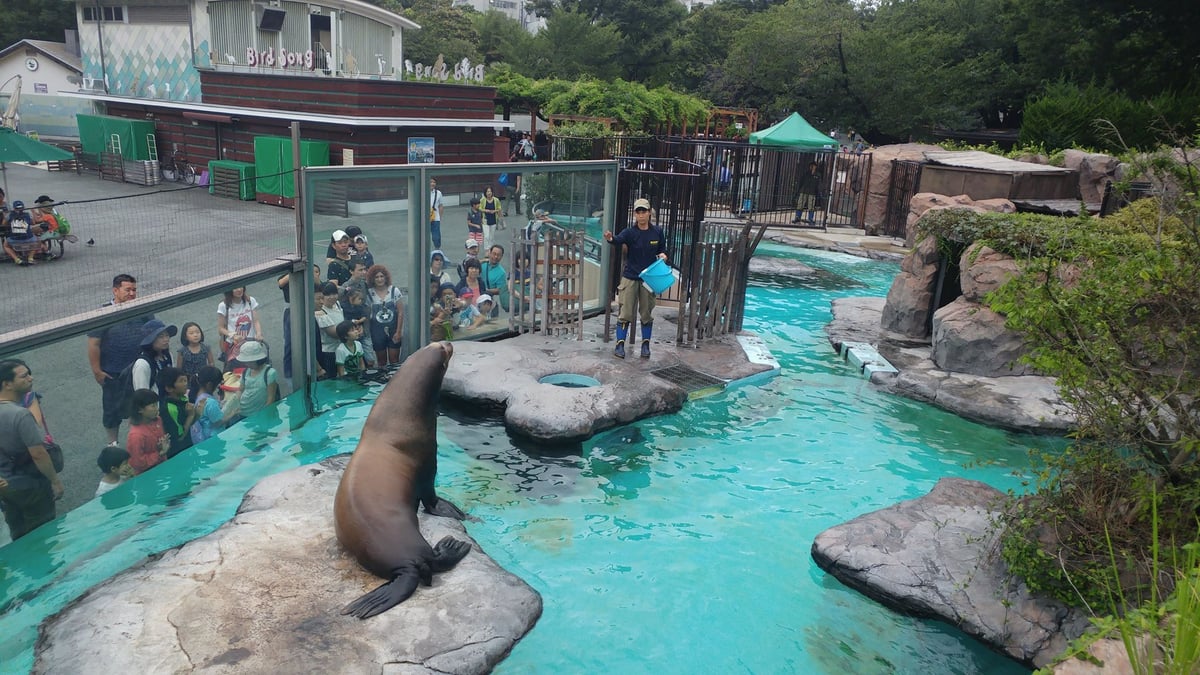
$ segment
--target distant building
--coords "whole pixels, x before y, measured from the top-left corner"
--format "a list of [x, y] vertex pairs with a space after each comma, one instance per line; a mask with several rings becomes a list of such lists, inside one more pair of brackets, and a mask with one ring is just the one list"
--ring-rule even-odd
[[525, 0], [453, 0], [452, 5], [458, 7], [469, 7], [480, 13], [485, 13], [489, 11], [497, 11], [518, 22], [530, 33], [535, 33], [545, 25], [545, 21], [539, 17], [533, 12], [525, 8]]
[[64, 43], [25, 39], [0, 50], [0, 111], [5, 110], [19, 80], [21, 86], [18, 106], [19, 130], [26, 133], [34, 132], [43, 137], [74, 137], [76, 133], [75, 114], [79, 112], [91, 112], [90, 103], [60, 97], [56, 92], [76, 89], [80, 82], [81, 66], [74, 31], [68, 31], [68, 41]]
[[507, 143], [496, 134], [512, 123], [494, 120], [494, 88], [482, 86], [483, 67], [452, 54], [434, 64], [412, 63], [404, 58], [404, 33], [421, 27], [407, 18], [360, 0], [319, 0], [311, 3], [274, 0], [155, 0], [154, 4], [104, 4], [89, 0], [76, 0], [80, 39], [81, 83], [62, 95], [93, 103], [99, 113], [155, 122], [155, 152], [161, 161], [179, 152], [192, 164], [206, 165], [211, 160], [255, 161], [255, 137], [287, 135], [290, 121], [300, 122], [303, 139], [328, 142], [330, 161], [335, 164], [406, 163], [408, 138], [432, 138], [439, 162], [486, 162], [505, 155]]

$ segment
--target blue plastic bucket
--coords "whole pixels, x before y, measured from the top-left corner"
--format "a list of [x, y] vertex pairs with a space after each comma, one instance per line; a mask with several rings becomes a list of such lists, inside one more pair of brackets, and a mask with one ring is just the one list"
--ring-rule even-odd
[[678, 279], [679, 273], [668, 265], [663, 260], [659, 259], [652, 264], [640, 273], [644, 285], [652, 292], [656, 294], [660, 294], [668, 290]]

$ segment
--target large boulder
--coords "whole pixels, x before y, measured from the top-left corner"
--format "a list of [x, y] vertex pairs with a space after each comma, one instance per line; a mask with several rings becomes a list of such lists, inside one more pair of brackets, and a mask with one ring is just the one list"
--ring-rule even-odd
[[985, 245], [976, 243], [969, 246], [962, 256], [960, 263], [960, 286], [963, 298], [973, 302], [982, 302], [986, 296], [1020, 273], [1020, 267], [1012, 256], [998, 252]]
[[917, 231], [917, 225], [921, 217], [932, 211], [951, 209], [961, 209], [978, 213], [994, 212], [1003, 213], [1016, 213], [1015, 204], [1008, 199], [998, 198], [979, 200], [974, 200], [967, 195], [946, 196], [934, 193], [917, 193], [910, 201], [909, 214], [906, 223], [906, 244], [910, 246], [916, 241]]
[[1030, 667], [1044, 667], [1089, 626], [1087, 615], [1051, 599], [1035, 596], [1024, 583], [1014, 577], [998, 554], [1000, 532], [996, 522], [1006, 496], [981, 482], [945, 477], [925, 496], [870, 513], [824, 531], [815, 538], [811, 552], [816, 564], [845, 584], [900, 612], [942, 620]]
[[886, 217], [888, 197], [891, 183], [892, 160], [901, 160], [924, 161], [926, 151], [941, 151], [940, 147], [933, 145], [914, 143], [881, 146], [872, 150], [871, 171], [864, 217], [865, 230], [867, 235], [878, 235]]
[[1069, 149], [1064, 152], [1064, 166], [1070, 169], [1077, 170], [1079, 174], [1079, 191], [1081, 199], [1085, 202], [1098, 204], [1102, 201], [1105, 187], [1108, 182], [1117, 180], [1117, 174], [1120, 163], [1118, 159], [1105, 154], [1084, 152], [1079, 150]]
[[929, 324], [936, 282], [938, 277], [938, 263], [940, 255], [936, 238], [926, 236], [901, 262], [901, 271], [895, 278], [887, 296], [881, 317], [881, 325], [884, 330], [895, 332], [913, 338], [926, 338], [929, 334]]
[[[488, 673], [534, 625], [542, 611], [541, 597], [521, 580], [502, 569], [473, 543], [472, 551], [451, 570], [434, 575], [432, 587], [420, 587], [406, 603], [365, 621], [339, 614], [342, 606], [382, 583], [343, 551], [335, 538], [332, 514], [333, 497], [349, 456], [343, 455], [267, 478], [248, 493], [235, 517], [215, 532], [107, 580], [49, 620], [41, 628], [34, 671], [72, 674], [218, 672], [267, 673], [313, 673], [386, 672], [412, 674]], [[445, 536], [471, 541], [460, 521], [419, 514], [422, 535], [433, 543]]]
[[984, 305], [960, 297], [934, 312], [931, 359], [942, 370], [972, 374], [987, 377], [1030, 375], [1033, 370], [1018, 360], [1028, 351], [1020, 334], [1005, 327], [1005, 318]]
[[991, 425], [1024, 432], [1063, 434], [1076, 427], [1075, 418], [1062, 401], [1053, 378], [1035, 375], [991, 377], [942, 370], [932, 361], [930, 345], [881, 330], [879, 326], [883, 307], [877, 299], [841, 298], [832, 302], [833, 321], [825, 328], [836, 351], [846, 342], [865, 342], [873, 345], [900, 372], [896, 373], [875, 372], [870, 377], [871, 382], [894, 394], [925, 402], [963, 417]]

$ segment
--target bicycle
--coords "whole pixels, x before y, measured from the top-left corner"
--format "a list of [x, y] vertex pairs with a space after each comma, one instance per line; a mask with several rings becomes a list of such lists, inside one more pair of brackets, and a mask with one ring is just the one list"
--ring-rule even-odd
[[195, 168], [186, 162], [185, 158], [180, 154], [176, 154], [169, 163], [162, 165], [162, 172], [164, 181], [169, 181], [185, 183], [191, 185], [197, 184], [197, 173]]

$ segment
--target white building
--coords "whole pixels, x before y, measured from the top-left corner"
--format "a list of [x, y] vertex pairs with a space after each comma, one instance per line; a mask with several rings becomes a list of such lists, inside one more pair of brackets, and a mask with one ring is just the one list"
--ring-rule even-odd
[[497, 11], [512, 19], [517, 21], [527, 30], [531, 33], [535, 33], [546, 24], [544, 20], [538, 17], [531, 11], [524, 9], [525, 4], [524, 0], [453, 0], [452, 5], [460, 7], [470, 7], [481, 14], [490, 11]]
[[0, 49], [0, 112], [6, 107], [9, 99], [20, 84], [20, 96], [18, 106], [19, 130], [26, 133], [35, 132], [42, 137], [74, 137], [76, 132], [75, 115], [79, 112], [91, 112], [91, 104], [58, 96], [56, 92], [76, 89], [80, 83], [81, 61], [74, 38], [74, 31], [68, 31], [68, 43], [26, 39]]

